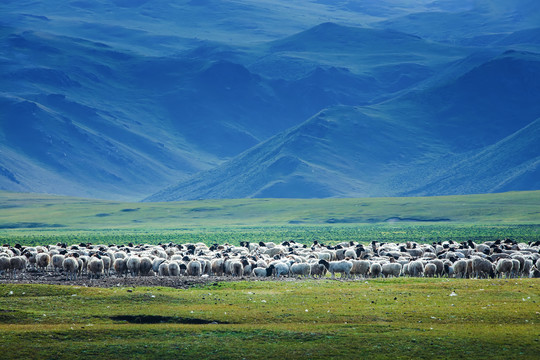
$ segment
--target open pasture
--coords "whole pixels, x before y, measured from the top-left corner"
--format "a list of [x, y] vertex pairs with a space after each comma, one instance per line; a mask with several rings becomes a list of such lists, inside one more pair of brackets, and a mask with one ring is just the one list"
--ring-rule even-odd
[[237, 245], [242, 241], [294, 241], [307, 244], [317, 241], [331, 244], [346, 241], [369, 242], [373, 240], [400, 242], [411, 240], [428, 243], [447, 240], [466, 241], [470, 239], [479, 242], [509, 237], [521, 242], [537, 241], [540, 237], [540, 191], [464, 196], [342, 199], [263, 199], [209, 200], [163, 203], [127, 203], [46, 195], [0, 192], [0, 242], [13, 244], [18, 243], [31, 246], [60, 242], [74, 244], [81, 242], [126, 244], [130, 242], [155, 244], [168, 242], [183, 243], [187, 242], [226, 243]]
[[360, 358], [368, 356], [376, 358], [435, 358], [536, 359], [540, 350], [539, 312], [540, 286], [537, 279], [487, 280], [445, 279], [398, 279], [359, 281], [261, 281], [210, 283], [185, 290], [166, 288], [128, 288], [120, 286], [109, 288], [72, 287], [45, 285], [0, 285], [0, 351], [11, 359], [46, 358], [72, 358], [73, 354], [105, 359], [170, 358], [202, 357], [211, 359], [336, 358]]
[[[0, 285], [0, 352], [11, 359], [91, 357], [96, 359], [185, 358], [234, 359], [317, 358], [434, 358], [537, 359], [540, 352], [540, 292], [538, 279], [493, 279], [417, 278], [368, 279], [352, 281], [303, 280], [220, 282], [211, 281], [185, 289], [162, 287], [132, 287], [121, 279], [110, 288], [91, 287], [92, 282], [85, 277], [78, 286], [37, 285], [6, 283]], [[176, 203], [124, 203], [50, 196], [0, 192], [0, 242], [33, 246], [57, 243], [76, 244], [81, 242], [98, 244], [157, 243], [229, 243], [237, 246], [242, 241], [293, 241], [309, 244], [316, 240], [328, 244], [349, 241], [366, 243], [376, 240], [380, 242], [490, 241], [509, 237], [519, 242], [538, 241], [540, 234], [540, 195], [539, 191], [458, 197], [416, 198], [293, 200], [272, 200], [260, 199], [180, 202]]]

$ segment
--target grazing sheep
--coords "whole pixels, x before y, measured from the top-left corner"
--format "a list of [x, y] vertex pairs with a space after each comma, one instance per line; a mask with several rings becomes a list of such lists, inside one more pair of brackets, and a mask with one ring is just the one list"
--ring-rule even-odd
[[432, 263], [428, 263], [424, 268], [424, 276], [427, 277], [435, 277], [437, 271], [437, 267], [436, 265]]
[[244, 267], [241, 261], [237, 260], [232, 260], [230, 264], [230, 275], [236, 277], [240, 277], [243, 275], [244, 271]]
[[399, 277], [401, 273], [402, 269], [402, 265], [399, 263], [396, 262], [392, 263], [387, 263], [382, 265], [381, 268], [381, 272], [383, 276], [384, 277]]
[[55, 273], [59, 273], [62, 268], [63, 270], [63, 263], [65, 259], [65, 256], [62, 254], [56, 254], [52, 256], [52, 262], [54, 270]]
[[165, 260], [159, 265], [158, 272], [159, 276], [169, 276], [169, 262]]
[[472, 259], [472, 276], [476, 278], [485, 278], [492, 277], [492, 279], [495, 275], [492, 263], [488, 260], [483, 258], [477, 257]]
[[26, 259], [28, 259], [24, 256], [15, 256], [10, 258], [10, 268], [11, 278], [16, 278], [17, 276], [17, 272], [20, 271], [22, 276], [22, 272], [26, 267]]
[[216, 258], [211, 261], [211, 274], [217, 276], [223, 276], [224, 272], [224, 259], [222, 258]]
[[105, 276], [110, 276], [110, 270], [112, 266], [112, 262], [110, 257], [108, 255], [104, 254], [100, 254], [103, 265], [104, 265], [103, 272]]
[[159, 267], [162, 263], [166, 261], [165, 259], [161, 258], [157, 258], [152, 261], [152, 270], [155, 274], [159, 274]]
[[10, 258], [7, 256], [0, 256], [0, 275], [4, 274], [7, 276], [8, 276], [10, 268]]
[[317, 255], [319, 260], [324, 260], [328, 262], [331, 261], [332, 255], [330, 253], [324, 252], [319, 252]]
[[309, 263], [311, 268], [310, 271], [311, 276], [321, 278], [325, 276], [327, 271], [326, 267], [323, 265], [318, 263], [318, 262]]
[[148, 276], [153, 267], [153, 265], [152, 260], [148, 257], [142, 257], [140, 258], [139, 271], [141, 276]]
[[496, 271], [497, 277], [502, 277], [503, 275], [507, 278], [511, 276], [512, 275], [513, 265], [512, 260], [503, 258], [497, 263], [496, 267]]
[[331, 273], [331, 278], [334, 279], [335, 277], [335, 273], [339, 273], [341, 274], [341, 278], [346, 277], [346, 278], [350, 277], [350, 273], [353, 266], [352, 262], [347, 260], [335, 261], [329, 262], [325, 260], [319, 260], [319, 264], [321, 264], [325, 266], [327, 270], [327, 271]]
[[62, 264], [62, 268], [63, 268], [66, 274], [66, 281], [71, 280], [77, 280], [77, 275], [79, 267], [79, 263], [76, 257], [70, 256], [66, 257], [65, 257]]
[[274, 277], [280, 278], [282, 276], [288, 276], [289, 272], [289, 265], [283, 262], [275, 262], [277, 263], [273, 263], [267, 268], [271, 269], [271, 273], [272, 273]]
[[41, 271], [45, 272], [47, 267], [48, 267], [50, 262], [50, 258], [49, 254], [44, 252], [41, 252], [36, 255], [36, 265], [38, 269], [41, 269]]
[[202, 274], [202, 267], [200, 262], [196, 260], [193, 260], [189, 262], [187, 266], [187, 274], [191, 276], [201, 276]]
[[309, 277], [311, 274], [311, 267], [309, 264], [305, 263], [296, 263], [291, 265], [290, 270], [290, 276], [305, 277]]
[[444, 264], [442, 260], [438, 259], [434, 259], [430, 261], [432, 262], [431, 263], [435, 264], [437, 268], [436, 272], [436, 276], [438, 277], [442, 277], [444, 274]]
[[525, 259], [523, 269], [522, 276], [524, 276], [528, 277], [530, 273], [533, 266], [533, 261], [530, 259]]
[[453, 266], [455, 276], [458, 278], [465, 278], [467, 274], [467, 261], [465, 260], [459, 260], [455, 262]]
[[370, 261], [366, 260], [351, 260], [353, 266], [350, 273], [352, 276], [356, 276], [364, 278], [369, 274], [371, 264]]
[[180, 276], [181, 272], [180, 271], [180, 267], [178, 263], [174, 261], [172, 261], [169, 263], [168, 270], [169, 276], [177, 277]]
[[124, 258], [118, 257], [120, 258], [116, 258], [113, 264], [113, 269], [114, 267], [115, 272], [118, 277], [127, 276], [127, 268], [126, 259]]
[[424, 267], [421, 261], [418, 261], [416, 260], [411, 262], [410, 261], [408, 269], [410, 276], [415, 277], [422, 277], [424, 273]]
[[374, 278], [378, 278], [382, 273], [382, 268], [381, 264], [377, 262], [373, 262], [370, 267], [370, 276]]
[[257, 267], [253, 269], [253, 275], [257, 277], [266, 277], [271, 275], [272, 274], [268, 275], [267, 272], [267, 268]]
[[103, 272], [104, 266], [103, 260], [102, 260], [100, 255], [93, 255], [90, 259], [88, 263], [88, 270], [90, 279], [97, 278], [99, 278]]
[[520, 261], [516, 259], [512, 259], [511, 262], [512, 262], [512, 266], [511, 277], [514, 278], [519, 277], [521, 265]]
[[132, 277], [138, 276], [140, 271], [140, 258], [137, 256], [131, 256], [127, 259], [126, 263], [127, 269], [129, 273], [130, 273]]

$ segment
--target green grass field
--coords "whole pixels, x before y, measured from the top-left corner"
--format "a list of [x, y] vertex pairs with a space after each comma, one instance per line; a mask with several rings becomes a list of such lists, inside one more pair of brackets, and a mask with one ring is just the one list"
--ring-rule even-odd
[[265, 199], [209, 200], [165, 203], [127, 203], [43, 195], [0, 192], [0, 242], [13, 244], [17, 243], [31, 245], [61, 242], [123, 243], [194, 242], [238, 244], [241, 240], [256, 241], [275, 241], [292, 240], [307, 243], [317, 240], [327, 243], [343, 241], [402, 241], [411, 240], [427, 242], [451, 239], [461, 241], [472, 239], [480, 241], [509, 237], [522, 241], [538, 240], [540, 236], [540, 191], [466, 196], [387, 198], [340, 199]]
[[[537, 359], [540, 352], [540, 284], [537, 279], [487, 280], [398, 278], [394, 279], [358, 281], [250, 281], [214, 284], [183, 290], [167, 288], [126, 288], [121, 285], [107, 289], [88, 287], [0, 284], [0, 355], [10, 359], [76, 358], [109, 359], [183, 358], [238, 359], [421, 358]], [[30, 245], [64, 242], [121, 243], [196, 242], [237, 244], [241, 241], [275, 241], [292, 240], [307, 243], [317, 240], [327, 243], [346, 241], [390, 241], [489, 240], [508, 237], [521, 241], [540, 240], [540, 191], [483, 195], [424, 198], [334, 199], [315, 200], [265, 199], [198, 201], [167, 203], [125, 203], [29, 194], [0, 193], [0, 242]]]
[[134, 288], [131, 293], [123, 287], [105, 289], [43, 285], [0, 285], [0, 350], [4, 358], [15, 359], [50, 358], [70, 358], [74, 355], [103, 359], [173, 358], [246, 359], [296, 358], [301, 359], [354, 358], [434, 358], [537, 359], [540, 351], [540, 284], [537, 279], [495, 280], [433, 279], [408, 279], [357, 281], [310, 280], [297, 282], [243, 282], [214, 284], [183, 290], [164, 288]]

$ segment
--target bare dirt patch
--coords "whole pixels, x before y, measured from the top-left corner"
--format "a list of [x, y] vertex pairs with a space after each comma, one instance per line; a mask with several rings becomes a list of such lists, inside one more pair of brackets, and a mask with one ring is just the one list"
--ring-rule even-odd
[[[12, 279], [0, 278], [0, 284], [39, 284], [62, 285], [67, 285], [108, 288], [117, 287], [168, 287], [180, 289], [187, 289], [195, 286], [210, 285], [216, 285], [220, 282], [243, 281], [277, 281], [272, 278], [237, 277], [223, 276], [204, 276], [200, 277], [192, 276], [168, 277], [161, 276], [117, 277], [116, 275], [106, 276], [102, 276], [97, 279], [90, 279], [85, 274], [74, 281], [66, 280], [65, 274], [57, 274], [53, 272], [49, 272], [27, 271], [16, 279]], [[295, 278], [283, 278], [279, 281], [295, 281]]]

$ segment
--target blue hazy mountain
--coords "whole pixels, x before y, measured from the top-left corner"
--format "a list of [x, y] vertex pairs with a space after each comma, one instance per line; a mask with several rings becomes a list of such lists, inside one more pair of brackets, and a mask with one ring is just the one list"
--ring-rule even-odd
[[[496, 159], [486, 155], [504, 140], [527, 143], [522, 136], [511, 137], [540, 117], [538, 110], [538, 6], [536, 1], [473, 1], [387, 0], [376, 1], [290, 0], [247, 1], [189, 0], [171, 2], [163, 0], [65, 0], [55, 1], [5, 0], [0, 7], [0, 189], [119, 199], [140, 199], [167, 187], [156, 199], [259, 196], [290, 197], [365, 196], [418, 193], [435, 194], [450, 187], [437, 176], [443, 168], [468, 169], [462, 157], [483, 153], [481, 159]], [[456, 182], [455, 192], [495, 191], [493, 186], [476, 190]], [[537, 188], [525, 175], [507, 183]], [[433, 184], [415, 182], [415, 177], [433, 180]]]
[[268, 197], [336, 197], [458, 194], [537, 188], [538, 184], [540, 138], [537, 133], [540, 114], [540, 54], [508, 51], [476, 67], [450, 82], [426, 89], [409, 92], [392, 100], [371, 106], [357, 107], [333, 107], [320, 113], [299, 126], [278, 135], [217, 168], [206, 171], [156, 194], [148, 199], [152, 201], [209, 198]]

